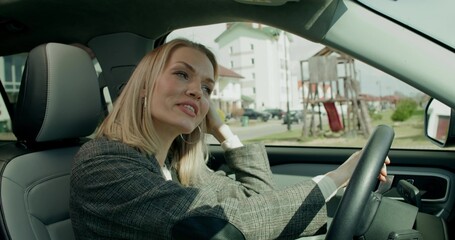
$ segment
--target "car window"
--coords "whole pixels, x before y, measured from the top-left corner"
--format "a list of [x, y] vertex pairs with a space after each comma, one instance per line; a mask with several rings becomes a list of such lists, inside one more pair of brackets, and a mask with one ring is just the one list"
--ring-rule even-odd
[[[219, 62], [219, 78], [211, 99], [219, 106], [219, 112], [226, 122], [244, 142], [261, 141], [268, 145], [284, 145], [346, 147], [362, 147], [369, 135], [376, 125], [387, 124], [395, 129], [395, 138], [392, 147], [397, 148], [429, 149], [438, 148], [424, 136], [424, 109], [430, 97], [405, 83], [348, 55], [320, 44], [315, 43], [273, 27], [261, 24], [235, 22], [180, 29], [171, 33], [166, 39], [186, 38], [206, 45], [215, 53]], [[282, 114], [273, 114], [272, 109], [282, 110]], [[209, 142], [216, 143], [213, 138], [209, 138]], [[302, 114], [293, 114], [297, 110]]]
[[0, 76], [1, 82], [4, 88], [7, 95], [8, 95], [8, 99], [6, 100], [2, 98], [0, 100], [0, 140], [15, 140], [14, 134], [12, 134], [12, 130], [11, 119], [7, 109], [7, 104], [14, 104], [16, 101], [20, 86], [22, 76], [22, 72], [24, 68], [26, 59], [27, 57], [27, 53], [18, 54], [0, 57]]

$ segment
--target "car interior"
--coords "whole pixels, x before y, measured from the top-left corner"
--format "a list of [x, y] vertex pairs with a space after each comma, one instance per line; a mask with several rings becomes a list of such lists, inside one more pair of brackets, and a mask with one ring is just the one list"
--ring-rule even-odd
[[[109, 100], [113, 103], [139, 60], [149, 51], [163, 44], [171, 32], [182, 28], [228, 22], [258, 22], [279, 28], [309, 40], [337, 49], [396, 77], [451, 108], [450, 124], [443, 143], [430, 139], [442, 148], [436, 149], [413, 149], [391, 148], [394, 135], [392, 126], [379, 126], [366, 142], [365, 163], [348, 187], [339, 191], [328, 204], [329, 222], [327, 234], [305, 237], [300, 239], [419, 239], [446, 240], [455, 238], [455, 152], [450, 148], [455, 140], [454, 99], [451, 84], [455, 75], [455, 44], [417, 31], [359, 1], [349, 0], [326, 0], [322, 1], [290, 0], [251, 1], [247, 0], [189, 1], [122, 1], [118, 2], [68, 1], [64, 3], [49, 0], [41, 1], [39, 15], [35, 1], [0, 1], [0, 57], [26, 53], [27, 57], [16, 99], [12, 102], [5, 89], [7, 79], [2, 79], [0, 91], [9, 116], [14, 139], [0, 140], [0, 239], [11, 240], [40, 239], [74, 239], [68, 207], [69, 195], [69, 177], [73, 158], [80, 146], [91, 138], [94, 131], [108, 111]], [[359, 147], [337, 147], [266, 145], [269, 161], [277, 186], [283, 188], [332, 170], [344, 162]], [[223, 150], [219, 144], [211, 144], [208, 167], [231, 174], [224, 162]], [[375, 177], [385, 156], [391, 159], [387, 183], [379, 184]], [[95, 58], [101, 71], [94, 66]]]
[[20, 91], [14, 114], [13, 129], [18, 141], [14, 143], [2, 145], [0, 152], [2, 159], [2, 182], [1, 191], [3, 239], [74, 239], [68, 207], [69, 197], [69, 178], [73, 158], [83, 140], [79, 142], [79, 137], [89, 136], [97, 126], [102, 114], [99, 88], [95, 69], [87, 52], [80, 48], [64, 44], [49, 43], [37, 46], [29, 53]]

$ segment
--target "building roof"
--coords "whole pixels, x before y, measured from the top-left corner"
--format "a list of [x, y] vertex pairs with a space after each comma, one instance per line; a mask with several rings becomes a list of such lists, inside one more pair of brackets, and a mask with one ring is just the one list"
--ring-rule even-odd
[[254, 28], [252, 25], [252, 23], [242, 23], [239, 22], [235, 23], [230, 23], [226, 25], [226, 30], [222, 32], [219, 36], [215, 38], [214, 42], [219, 42], [220, 39], [224, 38], [227, 34], [232, 32], [239, 28], [249, 29], [252, 32], [259, 34], [263, 34], [271, 38], [277, 35], [273, 35], [278, 33], [279, 32], [274, 33], [273, 31], [267, 30], [269, 31], [264, 31], [262, 30], [262, 26], [260, 27]]
[[325, 46], [312, 56], [312, 57], [323, 56], [329, 56], [333, 54], [337, 55], [338, 59], [351, 59], [353, 58], [348, 55], [338, 51], [332, 48], [327, 47]]
[[239, 78], [244, 78], [244, 77], [237, 73], [220, 65], [218, 65], [218, 74], [220, 77], [224, 77]]
[[363, 98], [364, 100], [372, 102], [377, 101], [387, 102], [396, 103], [400, 100], [401, 97], [396, 95], [377, 96], [367, 94], [359, 94], [359, 97]]
[[[219, 40], [226, 36], [229, 33], [234, 31], [239, 28], [249, 29], [248, 30], [253, 33], [262, 34], [268, 37], [269, 38], [275, 38], [280, 35], [283, 31], [279, 29], [269, 26], [262, 24], [257, 24], [249, 22], [236, 22], [234, 23], [228, 23], [226, 26], [226, 30], [221, 33], [215, 40], [215, 42], [219, 42]], [[289, 41], [292, 42], [293, 38], [291, 34], [284, 32], [286, 35]]]

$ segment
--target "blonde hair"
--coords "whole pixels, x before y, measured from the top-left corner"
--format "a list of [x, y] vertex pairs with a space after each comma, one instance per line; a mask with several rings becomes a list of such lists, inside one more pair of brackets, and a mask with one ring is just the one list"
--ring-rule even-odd
[[[189, 47], [200, 51], [206, 55], [213, 66], [214, 72], [214, 80], [218, 75], [218, 65], [215, 57], [213, 53], [203, 45], [184, 39], [174, 39], [145, 55], [136, 68], [119, 96], [115, 102], [112, 110], [100, 126], [97, 132], [97, 137], [105, 136], [109, 139], [120, 141], [137, 149], [147, 155], [155, 155], [161, 148], [161, 143], [154, 127], [151, 117], [151, 109], [146, 107], [147, 99], [151, 99], [156, 85], [156, 80], [163, 71], [170, 57], [175, 50], [181, 47]], [[172, 165], [177, 171], [181, 183], [186, 186], [191, 185], [199, 181], [202, 173], [206, 168], [206, 162], [208, 158], [208, 151], [204, 136], [206, 129], [205, 119], [193, 132], [184, 136], [185, 140], [179, 137], [176, 138], [169, 149], [172, 159]]]

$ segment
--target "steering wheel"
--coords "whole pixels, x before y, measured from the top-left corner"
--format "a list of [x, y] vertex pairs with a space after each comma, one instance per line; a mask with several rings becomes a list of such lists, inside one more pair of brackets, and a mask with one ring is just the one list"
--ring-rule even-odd
[[377, 178], [386, 158], [394, 137], [394, 132], [391, 127], [384, 125], [378, 125], [370, 137], [364, 148], [357, 166], [353, 173], [347, 186], [344, 194], [332, 221], [325, 238], [327, 240], [352, 240], [361, 216], [366, 205], [367, 201], [377, 182]]

